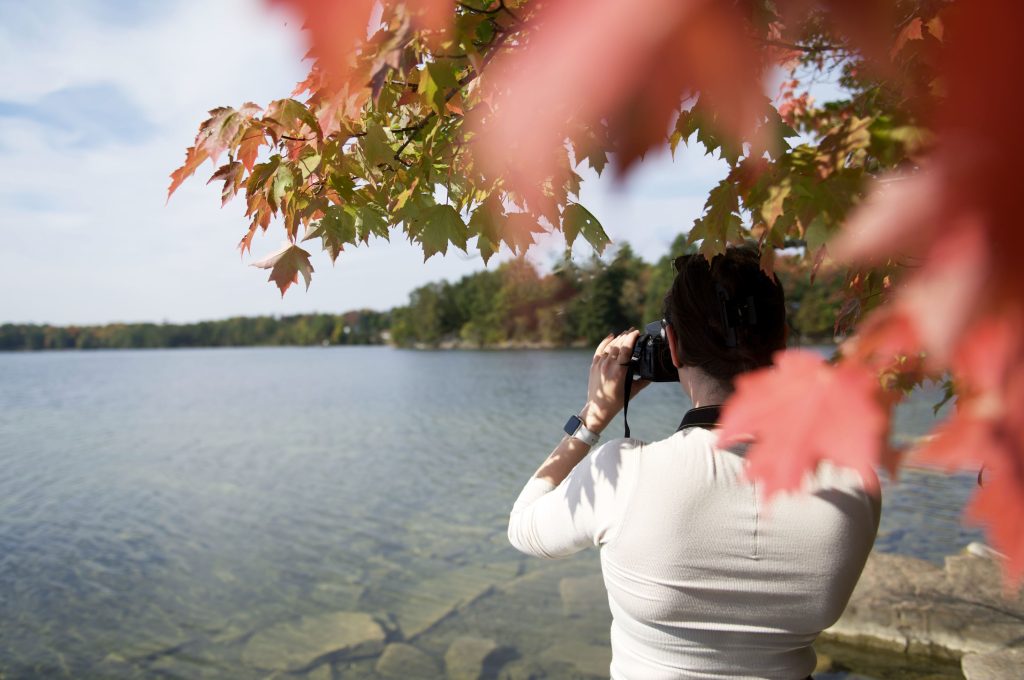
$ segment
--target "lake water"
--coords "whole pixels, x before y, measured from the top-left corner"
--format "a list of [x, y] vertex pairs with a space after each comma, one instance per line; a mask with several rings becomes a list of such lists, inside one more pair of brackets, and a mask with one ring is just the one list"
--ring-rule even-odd
[[[508, 547], [504, 532], [509, 507], [524, 482], [559, 439], [564, 419], [582, 405], [590, 353], [577, 351], [425, 352], [350, 347], [0, 354], [0, 678], [275, 677], [274, 649], [295, 632], [328, 627], [336, 612], [366, 612], [381, 626], [388, 641], [405, 640], [430, 657], [424, 676], [438, 675], [453, 642], [468, 635], [496, 641], [498, 648], [487, 657], [492, 677], [592, 677], [593, 660], [607, 643], [607, 603], [589, 597], [599, 565], [596, 550], [557, 563], [525, 558]], [[938, 561], [981, 535], [960, 525], [959, 511], [972, 490], [972, 477], [907, 472], [898, 484], [888, 484], [877, 548]], [[676, 385], [654, 385], [630, 405], [633, 436], [654, 440], [671, 434], [688, 404]], [[375, 678], [380, 643], [366, 634], [358, 647], [330, 657], [281, 661], [283, 669], [322, 678]], [[935, 394], [924, 394], [899, 411], [898, 437], [912, 437], [929, 430]]]

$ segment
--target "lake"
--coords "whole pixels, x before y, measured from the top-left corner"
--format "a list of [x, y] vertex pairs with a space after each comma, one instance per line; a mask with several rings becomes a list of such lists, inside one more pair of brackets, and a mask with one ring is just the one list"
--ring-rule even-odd
[[[496, 677], [590, 677], [608, 633], [607, 603], [593, 596], [599, 557], [593, 549], [568, 560], [546, 562], [521, 556], [506, 544], [506, 514], [523, 483], [557, 442], [565, 419], [583, 404], [590, 353], [581, 351], [425, 352], [376, 347], [65, 352], [0, 355], [0, 678], [256, 678], [287, 670], [320, 678], [376, 678], [381, 639], [411, 641], [413, 649], [399, 649], [439, 678], [441, 667], [485, 657]], [[960, 509], [972, 491], [973, 478], [911, 471], [887, 486], [877, 549], [940, 561], [981, 535], [960, 523]], [[630, 425], [639, 439], [659, 439], [673, 432], [688, 403], [676, 384], [651, 386], [630, 405]], [[897, 438], [912, 438], [930, 429], [936, 389], [916, 396], [897, 413]], [[350, 651], [321, 661], [314, 634], [334, 626], [353, 638]], [[620, 419], [605, 434], [618, 437]]]

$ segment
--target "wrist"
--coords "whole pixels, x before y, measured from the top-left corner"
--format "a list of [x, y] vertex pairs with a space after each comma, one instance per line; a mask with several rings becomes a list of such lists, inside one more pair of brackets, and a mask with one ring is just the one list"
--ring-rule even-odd
[[587, 403], [580, 412], [579, 417], [587, 429], [595, 434], [599, 434], [606, 428], [607, 424], [604, 420], [596, 415], [591, 407], [590, 403]]

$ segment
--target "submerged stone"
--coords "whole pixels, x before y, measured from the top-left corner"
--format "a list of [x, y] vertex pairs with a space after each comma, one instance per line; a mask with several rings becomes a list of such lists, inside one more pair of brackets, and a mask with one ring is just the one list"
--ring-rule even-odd
[[580, 642], [568, 642], [556, 645], [545, 650], [540, 656], [543, 661], [564, 663], [573, 666], [576, 671], [586, 676], [608, 678], [612, 655], [610, 647], [588, 644]]
[[412, 640], [427, 631], [462, 607], [467, 605], [491, 591], [495, 586], [514, 577], [518, 569], [518, 564], [511, 561], [491, 564], [477, 565], [451, 570], [434, 577], [417, 582], [415, 586], [398, 594], [397, 601], [393, 601], [388, 608], [406, 640]]
[[265, 670], [299, 671], [310, 667], [328, 655], [356, 656], [377, 654], [382, 649], [385, 636], [383, 629], [369, 614], [358, 612], [337, 612], [327, 615], [304, 617], [296, 622], [281, 623], [255, 633], [245, 646], [242, 653], [242, 660], [245, 665]]
[[588, 576], [564, 578], [559, 581], [559, 591], [563, 607], [563, 613], [569, 617], [585, 617], [603, 613], [608, 610], [608, 598], [602, 575], [597, 574]]
[[1014, 649], [1004, 649], [983, 654], [974, 653], [965, 655], [962, 660], [962, 671], [966, 680], [1019, 680], [1024, 674], [1024, 648], [1016, 648]]
[[445, 655], [445, 667], [448, 680], [483, 680], [496, 677], [502, 666], [516, 655], [510, 648], [499, 646], [494, 640], [469, 636], [463, 636], [455, 639], [449, 647]]
[[434, 679], [441, 675], [439, 664], [431, 656], [414, 646], [402, 643], [393, 643], [386, 646], [375, 667], [376, 673], [385, 678], [399, 680], [404, 678], [417, 679]]

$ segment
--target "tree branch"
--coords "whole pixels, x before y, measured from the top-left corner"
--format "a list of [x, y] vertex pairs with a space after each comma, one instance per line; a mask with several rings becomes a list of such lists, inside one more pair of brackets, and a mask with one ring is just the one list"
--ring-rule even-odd
[[[481, 71], [472, 70], [457, 82], [457, 86], [445, 95], [444, 102], [447, 103], [467, 85], [477, 78], [483, 70], [500, 50], [504, 43], [515, 31], [509, 31], [502, 34], [491, 43], [491, 49], [484, 58], [481, 65]], [[395, 160], [404, 163], [400, 156], [405, 149], [414, 139], [417, 133], [438, 115], [436, 111], [432, 111], [416, 124], [401, 129], [402, 132], [412, 133], [408, 137], [396, 151], [394, 155]]]
[[760, 41], [765, 45], [798, 51], [812, 54], [829, 51], [838, 51], [846, 49], [841, 46], [824, 43], [819, 45], [807, 45], [795, 43], [790, 43], [780, 40], [764, 39]]

